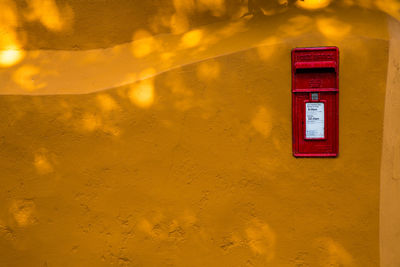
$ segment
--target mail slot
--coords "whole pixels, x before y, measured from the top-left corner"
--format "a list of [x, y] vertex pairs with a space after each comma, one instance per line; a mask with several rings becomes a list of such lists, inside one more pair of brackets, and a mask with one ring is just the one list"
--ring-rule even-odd
[[337, 47], [317, 47], [313, 48], [296, 48], [292, 50], [292, 110], [293, 154], [297, 157], [336, 157], [338, 154], [338, 135], [339, 131], [338, 126], [339, 89], [338, 85], [339, 79], [339, 52]]

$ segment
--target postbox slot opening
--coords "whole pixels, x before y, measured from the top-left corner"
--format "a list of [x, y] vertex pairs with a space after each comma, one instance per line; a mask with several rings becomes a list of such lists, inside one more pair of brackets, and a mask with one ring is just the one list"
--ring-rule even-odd
[[336, 72], [335, 68], [331, 68], [330, 67], [326, 68], [300, 68], [296, 69], [296, 73], [325, 73]]
[[310, 68], [310, 69], [329, 68], [336, 68], [337, 65], [336, 62], [332, 61], [313, 61], [309, 62], [296, 62], [294, 65], [295, 69], [306, 69]]

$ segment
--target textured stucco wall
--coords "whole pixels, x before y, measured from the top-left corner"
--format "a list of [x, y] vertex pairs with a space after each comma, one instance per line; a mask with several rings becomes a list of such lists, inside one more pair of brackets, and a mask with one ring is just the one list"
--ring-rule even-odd
[[[272, 16], [215, 23], [186, 32], [145, 38], [144, 47], [154, 47], [149, 52], [134, 40], [126, 46], [112, 47], [108, 50], [66, 51], [24, 50], [24, 56], [11, 66], [3, 67], [0, 81], [4, 89], [0, 98], [0, 182], [0, 266], [349, 266], [379, 266], [379, 192], [382, 139], [389, 42], [386, 15], [381, 12], [346, 8], [311, 12], [293, 9]], [[295, 159], [291, 152], [290, 50], [296, 46], [336, 45], [340, 50], [340, 156], [334, 159]], [[133, 63], [117, 61], [118, 57], [131, 59]], [[122, 17], [119, 24], [128, 23]]]

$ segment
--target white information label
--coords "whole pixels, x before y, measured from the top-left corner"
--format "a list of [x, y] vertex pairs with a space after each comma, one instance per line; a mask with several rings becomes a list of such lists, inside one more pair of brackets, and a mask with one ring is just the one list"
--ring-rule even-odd
[[309, 139], [315, 139], [324, 138], [325, 131], [324, 112], [324, 103], [320, 103], [310, 102], [306, 104], [306, 138]]

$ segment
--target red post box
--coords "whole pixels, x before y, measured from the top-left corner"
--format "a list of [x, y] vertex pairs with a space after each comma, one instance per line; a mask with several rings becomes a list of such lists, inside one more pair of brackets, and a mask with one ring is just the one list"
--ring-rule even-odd
[[339, 52], [337, 47], [318, 47], [314, 48], [296, 48], [292, 50], [292, 109], [293, 153], [295, 157], [336, 157], [338, 154], [338, 119], [339, 89], [338, 85], [339, 79]]

